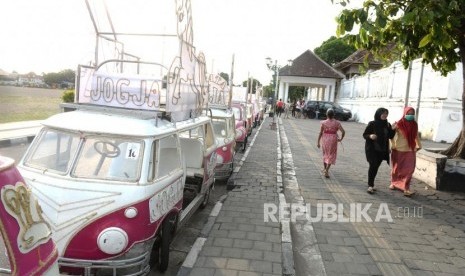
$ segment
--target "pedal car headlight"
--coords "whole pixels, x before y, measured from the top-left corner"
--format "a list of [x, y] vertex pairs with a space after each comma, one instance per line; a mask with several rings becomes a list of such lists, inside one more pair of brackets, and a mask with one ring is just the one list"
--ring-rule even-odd
[[128, 238], [127, 233], [123, 230], [119, 228], [115, 227], [111, 227], [102, 231], [99, 235], [97, 239], [97, 245], [101, 251], [107, 254], [117, 254], [121, 252], [125, 249], [128, 244]]

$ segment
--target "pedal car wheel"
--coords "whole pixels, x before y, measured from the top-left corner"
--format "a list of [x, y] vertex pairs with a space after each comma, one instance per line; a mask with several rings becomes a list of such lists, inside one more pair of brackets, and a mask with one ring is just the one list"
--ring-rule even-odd
[[158, 268], [160, 272], [163, 272], [167, 270], [169, 262], [169, 246], [170, 244], [172, 231], [170, 219], [168, 218], [163, 222], [162, 227], [162, 232], [160, 244], [159, 249], [159, 268]]
[[243, 149], [241, 150], [245, 151], [246, 149], [247, 144], [248, 140], [248, 137], [246, 137], [243, 144]]

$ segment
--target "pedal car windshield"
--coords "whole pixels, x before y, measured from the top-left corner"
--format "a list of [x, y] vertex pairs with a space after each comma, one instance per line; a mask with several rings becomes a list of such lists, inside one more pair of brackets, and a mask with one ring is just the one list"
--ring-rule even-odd
[[142, 157], [142, 151], [143, 143], [139, 140], [124, 138], [108, 135], [89, 135], [85, 136], [63, 131], [50, 129], [45, 129], [36, 141], [31, 153], [26, 158], [25, 165], [34, 168], [47, 172], [66, 175], [70, 172], [71, 176], [79, 178], [98, 179], [112, 180], [130, 182], [134, 182], [138, 180], [140, 176], [140, 168]]

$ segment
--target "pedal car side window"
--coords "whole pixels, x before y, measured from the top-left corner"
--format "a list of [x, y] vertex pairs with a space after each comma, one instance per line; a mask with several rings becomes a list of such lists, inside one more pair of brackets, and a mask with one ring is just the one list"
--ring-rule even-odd
[[156, 167], [155, 172], [157, 179], [166, 176], [177, 169], [181, 169], [181, 158], [178, 144], [176, 135], [170, 135], [172, 136], [165, 137], [159, 140], [159, 154], [154, 163]]
[[140, 176], [140, 169], [143, 152], [143, 145], [141, 141], [124, 139], [120, 138], [99, 136], [95, 137], [87, 136], [77, 160], [73, 176], [83, 178], [103, 179], [133, 182], [137, 181]]
[[228, 119], [226, 120], [227, 126], [227, 134], [230, 135], [234, 135], [235, 129], [234, 123], [234, 119]]
[[208, 123], [204, 125], [204, 135], [206, 147], [207, 149], [213, 146], [215, 142], [215, 137], [213, 133], [212, 125]]
[[232, 108], [234, 115], [235, 119], [237, 120], [241, 120], [241, 113], [240, 109], [236, 107], [232, 107]]
[[24, 163], [27, 166], [47, 171], [55, 172], [60, 174], [64, 174], [69, 170], [78, 148], [80, 140], [79, 135], [51, 129], [46, 129], [40, 133], [39, 139], [38, 139], [33, 146], [30, 155], [29, 153]]

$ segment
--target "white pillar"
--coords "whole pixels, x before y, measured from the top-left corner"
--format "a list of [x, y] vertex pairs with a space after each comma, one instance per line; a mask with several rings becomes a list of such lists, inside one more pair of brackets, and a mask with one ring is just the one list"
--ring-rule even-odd
[[289, 97], [289, 83], [287, 82], [286, 81], [285, 86], [283, 101], [286, 102], [287, 102]]
[[281, 81], [279, 84], [278, 96], [278, 100], [280, 99], [284, 100], [284, 92], [285, 94], [284, 87], [285, 83]]
[[330, 91], [331, 93], [330, 86], [328, 85], [326, 85], [324, 89], [325, 91], [326, 101], [331, 101], [331, 95]]

